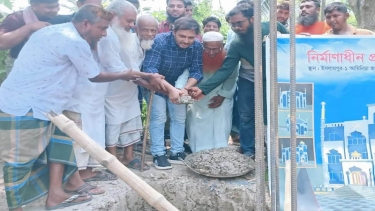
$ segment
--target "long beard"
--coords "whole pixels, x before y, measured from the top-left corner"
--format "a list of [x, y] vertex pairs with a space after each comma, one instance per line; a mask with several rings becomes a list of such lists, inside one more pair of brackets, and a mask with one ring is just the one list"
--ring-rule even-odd
[[301, 14], [298, 19], [298, 24], [302, 25], [303, 26], [310, 26], [314, 24], [318, 19], [318, 13], [316, 13], [314, 14], [305, 16], [301, 16]]
[[154, 44], [154, 40], [141, 40], [140, 42], [141, 48], [145, 50], [149, 50], [151, 49], [153, 44]]
[[238, 34], [239, 37], [241, 41], [245, 43], [245, 44], [249, 44], [254, 43], [254, 30], [253, 26], [249, 26], [249, 27], [246, 33], [244, 34]]
[[136, 45], [133, 33], [129, 31], [129, 32], [124, 29], [118, 22], [119, 21], [114, 20], [112, 23], [111, 27], [115, 33], [118, 37], [121, 45], [121, 49], [125, 50], [132, 49], [132, 46]]

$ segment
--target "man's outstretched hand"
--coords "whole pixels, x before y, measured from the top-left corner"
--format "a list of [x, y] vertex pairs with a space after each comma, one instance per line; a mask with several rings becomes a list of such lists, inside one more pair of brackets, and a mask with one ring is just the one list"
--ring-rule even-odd
[[179, 104], [179, 98], [184, 94], [183, 91], [180, 90], [176, 88], [174, 88], [170, 90], [168, 94], [169, 99], [172, 103], [177, 104]]
[[150, 74], [150, 77], [149, 75], [148, 80], [151, 86], [153, 86], [156, 90], [160, 90], [167, 91], [167, 89], [164, 84], [164, 78], [165, 78], [164, 76], [157, 73], [153, 73], [155, 74]]
[[216, 108], [222, 105], [223, 102], [225, 98], [219, 95], [218, 95], [216, 97], [215, 95], [212, 99], [211, 97], [210, 101], [212, 103], [208, 104], [209, 109], [210, 108]]
[[186, 91], [187, 89], [189, 95], [195, 100], [198, 101], [202, 99], [205, 95], [203, 94], [202, 90], [201, 90], [197, 87], [189, 87], [191, 88], [186, 88]]

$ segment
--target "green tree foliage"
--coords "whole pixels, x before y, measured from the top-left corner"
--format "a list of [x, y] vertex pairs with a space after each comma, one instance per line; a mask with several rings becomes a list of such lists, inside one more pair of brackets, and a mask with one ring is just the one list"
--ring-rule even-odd
[[214, 16], [218, 18], [222, 24], [222, 26], [220, 31], [226, 38], [227, 33], [229, 29], [229, 25], [227, 23], [225, 19], [225, 15], [226, 15], [223, 9], [215, 10], [212, 7], [212, 0], [202, 0], [198, 2], [196, 0], [193, 14], [193, 18], [199, 22], [202, 26], [203, 28], [202, 22], [204, 19], [210, 16]]
[[[194, 0], [194, 5], [193, 18], [198, 21], [199, 25], [200, 23], [203, 28], [202, 23], [202, 21], [206, 18], [210, 16], [214, 16], [218, 18], [221, 21], [222, 25], [221, 29], [221, 33], [226, 37], [227, 33], [229, 29], [229, 25], [226, 22], [225, 17], [225, 13], [223, 9], [218, 10], [214, 10], [212, 7], [212, 0]], [[158, 10], [160, 11], [156, 11], [152, 12], [152, 15], [159, 21], [163, 21], [167, 18], [166, 13], [164, 10]]]

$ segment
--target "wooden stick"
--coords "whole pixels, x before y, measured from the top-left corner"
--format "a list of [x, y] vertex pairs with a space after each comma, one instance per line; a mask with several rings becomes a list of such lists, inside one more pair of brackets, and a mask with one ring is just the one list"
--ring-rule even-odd
[[51, 112], [46, 115], [61, 131], [68, 135], [74, 140], [91, 155], [91, 156], [116, 175], [133, 189], [149, 204], [153, 207], [160, 211], [178, 211], [178, 209], [171, 204], [166, 198], [150, 186], [144, 181], [127, 168], [114, 156], [101, 147], [79, 128], [74, 122], [69, 119], [63, 114], [57, 115]]
[[143, 172], [144, 168], [145, 156], [147, 143], [147, 139], [149, 130], [149, 124], [151, 112], [152, 103], [153, 101], [154, 91], [151, 91], [150, 96], [150, 98], [148, 106], [148, 111], [146, 117], [146, 124], [144, 134], [142, 147], [141, 164], [141, 172]]

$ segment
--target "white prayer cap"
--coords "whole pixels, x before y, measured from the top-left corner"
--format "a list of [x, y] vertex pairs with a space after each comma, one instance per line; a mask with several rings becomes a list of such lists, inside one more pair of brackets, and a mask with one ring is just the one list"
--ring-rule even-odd
[[214, 31], [210, 31], [205, 33], [204, 34], [202, 38], [202, 41], [205, 42], [211, 42], [224, 41], [224, 37], [221, 33]]

